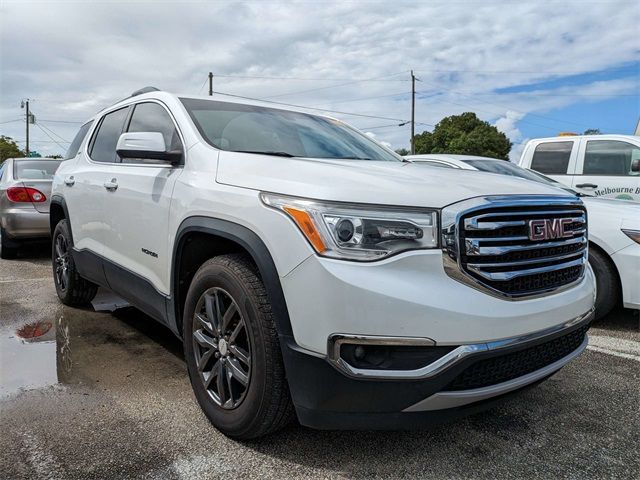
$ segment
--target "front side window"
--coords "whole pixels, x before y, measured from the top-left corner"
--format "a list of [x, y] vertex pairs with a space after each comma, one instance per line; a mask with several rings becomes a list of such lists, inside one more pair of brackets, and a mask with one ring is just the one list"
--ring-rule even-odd
[[583, 170], [583, 174], [588, 175], [608, 175], [623, 176], [636, 175], [639, 173], [630, 171], [632, 162], [640, 157], [640, 147], [634, 145], [627, 142], [607, 140], [594, 140], [587, 142]]
[[162, 133], [165, 143], [166, 151], [182, 150], [181, 142], [176, 128], [172, 119], [166, 110], [160, 105], [156, 103], [149, 102], [136, 105], [134, 109], [128, 129], [128, 132], [157, 132]]
[[90, 128], [93, 122], [93, 120], [81, 126], [78, 132], [70, 145], [68, 150], [65, 155], [64, 159], [69, 159], [74, 158], [77, 154], [81, 144]]
[[571, 153], [574, 141], [566, 141], [564, 142], [550, 142], [538, 144], [535, 149], [531, 165], [532, 169], [545, 174], [567, 174]]
[[19, 160], [14, 162], [14, 179], [19, 180], [49, 180], [53, 179], [55, 173], [61, 162], [60, 160]]
[[124, 123], [128, 113], [128, 106], [110, 113], [104, 116], [102, 121], [94, 138], [90, 153], [91, 159], [98, 162], [116, 162], [118, 158], [116, 151], [116, 146], [123, 129]]
[[265, 107], [198, 99], [186, 99], [181, 100], [199, 131], [208, 143], [221, 150], [277, 155], [290, 157], [390, 161], [402, 161], [401, 157], [388, 151], [363, 134], [339, 121], [302, 113]]

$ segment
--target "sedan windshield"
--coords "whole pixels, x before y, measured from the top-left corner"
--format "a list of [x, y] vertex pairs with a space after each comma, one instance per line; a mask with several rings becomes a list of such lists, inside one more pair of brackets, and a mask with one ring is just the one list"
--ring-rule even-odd
[[273, 108], [200, 99], [181, 98], [181, 100], [199, 131], [208, 143], [221, 150], [249, 153], [256, 153], [284, 157], [302, 157], [336, 159], [389, 161], [403, 161], [400, 157], [382, 147], [365, 135], [339, 121], [302, 113]]
[[14, 179], [35, 180], [52, 180], [57, 169], [61, 162], [60, 160], [16, 160], [14, 163]]
[[486, 172], [513, 176], [546, 184], [561, 188], [573, 194], [577, 194], [577, 192], [570, 188], [550, 178], [536, 172], [522, 168], [507, 161], [501, 160], [462, 160], [466, 163], [476, 168], [477, 170]]

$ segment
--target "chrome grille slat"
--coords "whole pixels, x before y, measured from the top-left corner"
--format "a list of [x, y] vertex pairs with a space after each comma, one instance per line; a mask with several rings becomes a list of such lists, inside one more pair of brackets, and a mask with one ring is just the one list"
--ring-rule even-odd
[[519, 277], [558, 270], [559, 268], [566, 268], [585, 264], [583, 258], [578, 259], [570, 262], [566, 262], [559, 265], [552, 265], [544, 267], [539, 267], [506, 272], [487, 272], [479, 268], [467, 266], [481, 276], [487, 279], [497, 281], [504, 281]]
[[[443, 233], [443, 247], [449, 259], [445, 261], [446, 272], [454, 278], [483, 289], [493, 294], [516, 299], [549, 293], [577, 282], [583, 277], [587, 260], [587, 213], [579, 199], [568, 197], [548, 197], [524, 196], [495, 196], [476, 201], [461, 202], [460, 206], [451, 208], [456, 222], [447, 223]], [[457, 265], [459, 274], [453, 271], [452, 265]], [[466, 211], [463, 205], [471, 206]], [[448, 211], [442, 215], [450, 215]]]
[[519, 245], [495, 246], [488, 246], [484, 247], [480, 246], [480, 242], [476, 242], [475, 238], [469, 239], [465, 239], [465, 243], [467, 244], [466, 255], [470, 256], [497, 255], [502, 255], [513, 252], [533, 250], [558, 247], [569, 245], [582, 244], [586, 247], [588, 241], [583, 237], [578, 237], [569, 240], [553, 242], [543, 242]]
[[579, 255], [584, 255], [585, 250], [583, 249], [567, 254], [555, 255], [527, 260], [523, 260], [511, 262], [485, 263], [467, 263], [468, 268], [480, 268], [503, 267], [509, 267], [514, 266], [535, 264], [560, 260], [576, 257]]

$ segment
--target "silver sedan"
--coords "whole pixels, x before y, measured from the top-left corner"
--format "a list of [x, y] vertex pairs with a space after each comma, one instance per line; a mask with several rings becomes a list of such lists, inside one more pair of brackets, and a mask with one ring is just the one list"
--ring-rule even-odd
[[14, 258], [20, 245], [28, 241], [50, 237], [49, 217], [50, 197], [52, 180], [61, 160], [42, 158], [20, 158], [5, 160], [0, 166], [0, 258]]

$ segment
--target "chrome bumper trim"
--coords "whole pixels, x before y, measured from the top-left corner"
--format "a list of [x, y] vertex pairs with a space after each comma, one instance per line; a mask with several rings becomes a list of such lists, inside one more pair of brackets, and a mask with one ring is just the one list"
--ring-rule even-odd
[[464, 345], [459, 346], [434, 362], [418, 369], [408, 370], [389, 370], [359, 369], [349, 364], [340, 357], [340, 349], [342, 344], [407, 345], [442, 346], [451, 345], [444, 343], [437, 343], [427, 338], [416, 338], [365, 336], [334, 334], [329, 337], [328, 344], [328, 360], [333, 366], [346, 375], [353, 378], [364, 379], [393, 380], [416, 380], [427, 379], [437, 375], [450, 368], [462, 360], [472, 355], [485, 352], [498, 350], [538, 340], [591, 321], [594, 313], [593, 309], [562, 324], [529, 334], [490, 342]]
[[571, 353], [563, 358], [543, 368], [525, 375], [506, 382], [481, 388], [459, 391], [451, 391], [439, 392], [403, 410], [403, 412], [417, 412], [439, 410], [457, 407], [484, 400], [516, 390], [552, 374], [580, 355], [588, 345], [588, 338], [586, 335], [583, 343], [575, 350]]

